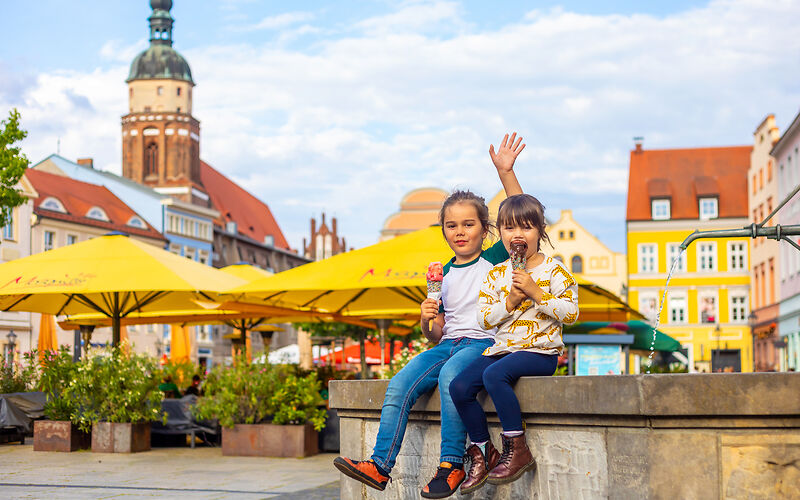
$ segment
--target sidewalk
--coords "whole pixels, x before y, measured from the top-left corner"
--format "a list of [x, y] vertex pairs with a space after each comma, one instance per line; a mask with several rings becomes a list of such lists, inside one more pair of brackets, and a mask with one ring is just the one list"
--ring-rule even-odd
[[331, 465], [335, 454], [323, 454], [303, 459], [291, 459], [244, 457], [223, 457], [220, 448], [157, 448], [147, 452], [132, 454], [103, 454], [86, 451], [68, 453], [34, 452], [32, 445], [0, 444], [0, 498], [46, 499], [51, 500], [97, 498], [175, 498], [216, 499], [235, 498], [252, 499], [263, 498], [285, 500], [339, 500], [339, 472]]

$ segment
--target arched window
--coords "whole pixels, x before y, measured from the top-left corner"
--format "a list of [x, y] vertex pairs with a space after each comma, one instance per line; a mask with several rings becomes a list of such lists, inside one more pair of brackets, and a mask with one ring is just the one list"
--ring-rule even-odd
[[145, 177], [153, 175], [158, 175], [158, 146], [154, 141], [146, 146], [145, 150], [144, 161], [144, 173]]
[[91, 218], [97, 220], [108, 222], [109, 219], [104, 210], [100, 207], [94, 206], [89, 209], [86, 214], [86, 217]]
[[576, 255], [572, 257], [571, 261], [571, 265], [572, 273], [577, 274], [579, 274], [583, 272], [583, 265], [581, 256], [577, 255]]
[[47, 198], [40, 204], [40, 208], [59, 212], [63, 213], [67, 213], [67, 212], [62, 203], [56, 198], [51, 196]]
[[145, 223], [140, 217], [136, 216], [132, 216], [127, 222], [126, 225], [142, 229], [147, 229], [147, 227]]

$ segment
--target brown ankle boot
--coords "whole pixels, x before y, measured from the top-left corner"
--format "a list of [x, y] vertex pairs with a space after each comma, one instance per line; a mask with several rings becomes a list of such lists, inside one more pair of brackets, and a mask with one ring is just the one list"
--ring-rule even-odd
[[526, 443], [524, 434], [513, 437], [508, 437], [501, 433], [503, 443], [502, 452], [498, 464], [489, 473], [487, 480], [490, 484], [496, 485], [509, 483], [517, 479], [526, 471], [535, 469], [536, 463]]
[[490, 470], [496, 466], [500, 459], [500, 455], [490, 440], [486, 447], [486, 457], [477, 445], [473, 444], [466, 451], [471, 463], [467, 478], [462, 484], [460, 490], [462, 494], [468, 494], [482, 487], [486, 480]]

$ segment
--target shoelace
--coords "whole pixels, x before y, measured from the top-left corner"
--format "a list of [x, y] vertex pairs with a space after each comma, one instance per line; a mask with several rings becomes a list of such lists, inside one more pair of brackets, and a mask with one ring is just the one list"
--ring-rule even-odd
[[498, 464], [503, 464], [508, 465], [513, 457], [513, 453], [512, 440], [504, 435], [501, 435], [503, 446], [503, 448]]

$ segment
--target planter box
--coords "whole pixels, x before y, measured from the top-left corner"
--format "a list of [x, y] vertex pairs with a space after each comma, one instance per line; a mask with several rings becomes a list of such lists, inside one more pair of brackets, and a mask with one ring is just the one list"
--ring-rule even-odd
[[311, 424], [299, 425], [251, 424], [239, 424], [231, 428], [222, 428], [222, 455], [227, 456], [256, 456], [279, 457], [295, 457], [299, 458], [318, 454], [318, 435]]
[[38, 420], [34, 422], [34, 440], [33, 447], [34, 451], [72, 452], [81, 449], [88, 449], [91, 445], [91, 438], [89, 434], [81, 431], [69, 421], [60, 421]]
[[132, 453], [136, 452], [147, 451], [151, 449], [151, 425], [149, 422], [143, 423], [120, 423], [98, 422], [93, 425], [92, 434], [92, 443], [91, 448], [93, 452], [108, 453]]

